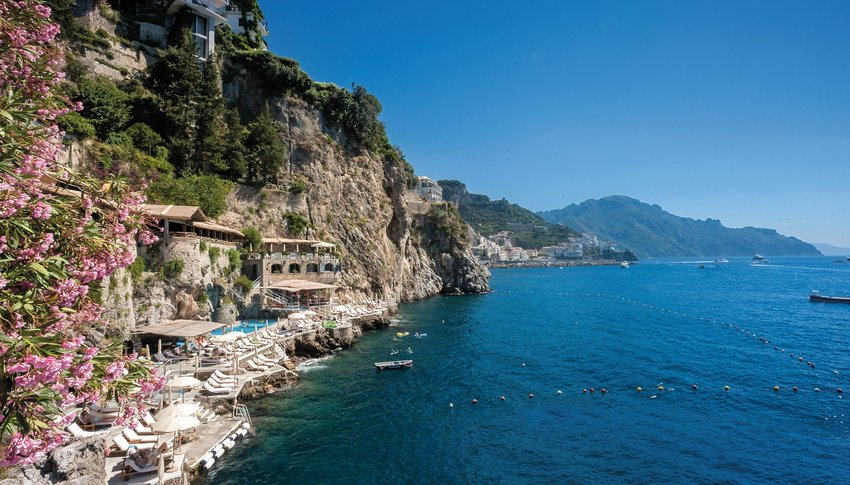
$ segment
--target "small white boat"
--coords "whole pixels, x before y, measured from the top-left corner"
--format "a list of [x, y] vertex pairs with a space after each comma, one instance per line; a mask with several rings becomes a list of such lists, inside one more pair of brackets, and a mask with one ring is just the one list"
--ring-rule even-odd
[[624, 261], [620, 263], [620, 267], [624, 269], [630, 268], [628, 267], [630, 266], [629, 263], [627, 261]]
[[400, 360], [398, 361], [376, 362], [375, 365], [378, 370], [394, 369], [398, 369], [411, 368], [413, 365], [413, 360]]
[[752, 258], [753, 260], [760, 261], [764, 260], [764, 257], [758, 253], [756, 253]]

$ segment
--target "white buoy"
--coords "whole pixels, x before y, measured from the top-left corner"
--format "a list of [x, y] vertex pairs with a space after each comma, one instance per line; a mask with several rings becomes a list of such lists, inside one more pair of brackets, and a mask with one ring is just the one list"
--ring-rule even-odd
[[563, 394], [562, 393], [562, 392], [561, 390], [557, 390], [556, 394], [559, 395]]
[[453, 403], [450, 402], [449, 404], [449, 408], [453, 408], [453, 406], [454, 408]]

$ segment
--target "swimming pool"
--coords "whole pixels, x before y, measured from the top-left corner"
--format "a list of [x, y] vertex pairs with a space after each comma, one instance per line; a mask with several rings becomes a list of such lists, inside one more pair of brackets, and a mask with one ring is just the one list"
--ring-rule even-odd
[[[272, 319], [251, 319], [247, 320], [239, 321], [232, 326], [232, 331], [239, 331], [246, 334], [251, 333], [257, 330], [260, 330], [276, 323], [276, 320]], [[223, 335], [231, 332], [231, 326], [225, 326], [211, 332], [211, 335]]]

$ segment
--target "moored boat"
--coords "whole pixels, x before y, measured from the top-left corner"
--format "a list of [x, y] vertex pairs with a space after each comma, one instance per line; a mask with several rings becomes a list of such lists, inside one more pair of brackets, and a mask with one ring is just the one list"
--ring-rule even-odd
[[409, 368], [413, 366], [413, 360], [400, 360], [397, 361], [376, 362], [375, 365], [378, 370], [394, 369], [398, 369]]
[[754, 260], [760, 261], [765, 259], [764, 258], [764, 257], [758, 253], [757, 253], [751, 258]]
[[624, 261], [620, 263], [620, 267], [624, 269], [629, 268], [630, 264], [628, 263], [630, 262]]
[[809, 296], [811, 302], [841, 303], [850, 304], [850, 297], [836, 297], [826, 296], [814, 293]]

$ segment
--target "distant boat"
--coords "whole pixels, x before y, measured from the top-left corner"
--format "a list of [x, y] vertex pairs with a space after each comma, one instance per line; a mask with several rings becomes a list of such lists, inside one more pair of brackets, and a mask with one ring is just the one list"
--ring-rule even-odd
[[728, 263], [729, 261], [725, 258], [714, 259], [714, 263], [720, 264], [724, 263]]
[[376, 362], [375, 365], [378, 370], [394, 369], [398, 369], [411, 368], [413, 365], [413, 360], [400, 360], [398, 361]]
[[701, 264], [697, 267], [700, 269], [704, 269], [706, 268], [704, 264]]
[[809, 297], [812, 302], [838, 303], [850, 304], [850, 297], [835, 297], [825, 296], [813, 293]]
[[833, 262], [838, 263], [843, 263], [847, 261], [843, 259], [836, 259], [834, 260], [833, 261]]
[[750, 266], [757, 266], [766, 265], [770, 261], [766, 259], [760, 259], [762, 260], [757, 260], [750, 263]]
[[626, 269], [630, 267], [629, 263], [630, 262], [624, 261], [620, 263], [620, 267], [624, 269]]
[[763, 256], [758, 253], [756, 253], [752, 258], [753, 260], [757, 260], [760, 261], [765, 259]]

